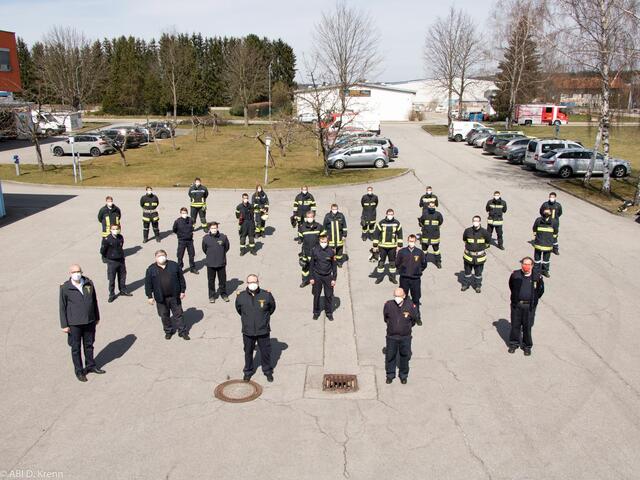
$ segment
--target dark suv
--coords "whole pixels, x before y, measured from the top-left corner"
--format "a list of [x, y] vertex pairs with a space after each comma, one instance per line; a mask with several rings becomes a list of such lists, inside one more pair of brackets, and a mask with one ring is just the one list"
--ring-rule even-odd
[[126, 133], [126, 148], [136, 148], [146, 141], [146, 140], [142, 134], [132, 129], [116, 128], [101, 130], [99, 133], [105, 137], [116, 146], [121, 148], [124, 142], [125, 136]]
[[152, 134], [153, 138], [166, 139], [175, 136], [175, 129], [170, 123], [166, 122], [162, 122], [152, 121], [145, 125], [145, 126], [149, 131]]

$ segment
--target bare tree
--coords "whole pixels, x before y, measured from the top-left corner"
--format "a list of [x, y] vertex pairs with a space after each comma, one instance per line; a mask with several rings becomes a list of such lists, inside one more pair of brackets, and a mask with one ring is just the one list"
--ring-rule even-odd
[[242, 39], [232, 46], [226, 58], [225, 65], [224, 78], [227, 85], [227, 94], [233, 100], [240, 103], [243, 109], [245, 127], [248, 127], [248, 105], [255, 100], [267, 90], [267, 74], [268, 70], [263, 56], [256, 46], [246, 39]]
[[458, 79], [454, 84], [454, 92], [458, 97], [458, 118], [461, 119], [463, 114], [463, 106], [464, 94], [468, 87], [472, 86], [476, 81], [472, 76], [482, 61], [482, 50], [480, 46], [480, 40], [478, 36], [473, 18], [469, 15], [460, 11], [458, 14], [458, 33], [456, 53], [454, 57], [458, 75]]
[[278, 148], [282, 157], [286, 157], [287, 151], [289, 147], [297, 142], [300, 129], [298, 122], [290, 116], [285, 115], [275, 119], [271, 124], [268, 131], [275, 144]]

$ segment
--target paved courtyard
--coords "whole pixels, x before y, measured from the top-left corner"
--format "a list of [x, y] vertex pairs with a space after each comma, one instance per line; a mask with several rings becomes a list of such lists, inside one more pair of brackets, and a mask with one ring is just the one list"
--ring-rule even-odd
[[[443, 270], [429, 266], [423, 278], [423, 327], [415, 327], [409, 384], [384, 384], [382, 302], [393, 297], [391, 283], [373, 284], [367, 244], [359, 239], [360, 198], [366, 186], [312, 189], [322, 214], [336, 201], [349, 220], [348, 263], [339, 273], [336, 294], [340, 302], [333, 322], [311, 319], [312, 298], [309, 288], [300, 289], [295, 234], [288, 221], [295, 191], [269, 191], [272, 231], [257, 255], [240, 257], [234, 211], [242, 191], [215, 191], [215, 179], [202, 179], [211, 190], [208, 218], [218, 220], [232, 242], [228, 270], [229, 285], [242, 290], [247, 273], [257, 273], [279, 303], [272, 322], [276, 382], [269, 384], [259, 371], [253, 378], [265, 387], [261, 397], [247, 404], [224, 404], [213, 397], [214, 386], [230, 378], [241, 378], [243, 359], [239, 320], [232, 303], [207, 302], [206, 273], [188, 275], [184, 308], [192, 339], [166, 341], [155, 308], [147, 304], [142, 279], [158, 244], [141, 245], [141, 217], [138, 201], [144, 190], [60, 188], [3, 184], [13, 203], [26, 202], [12, 223], [0, 227], [0, 246], [3, 253], [0, 324], [2, 400], [0, 404], [0, 471], [62, 472], [64, 479], [337, 479], [403, 478], [414, 479], [634, 479], [640, 473], [640, 380], [639, 325], [638, 225], [559, 192], [564, 211], [560, 232], [560, 256], [552, 256], [551, 275], [535, 321], [533, 356], [509, 355], [504, 341], [509, 329], [508, 277], [522, 256], [532, 254], [531, 227], [550, 189], [545, 180], [467, 147], [425, 134], [416, 124], [383, 125], [383, 130], [401, 149], [397, 165], [412, 168], [415, 172], [373, 186], [381, 201], [378, 216], [392, 206], [407, 233], [417, 231], [418, 200], [428, 183], [439, 197], [444, 220], [442, 239]], [[68, 347], [58, 321], [58, 287], [72, 262], [79, 262], [98, 287], [102, 317], [96, 339], [97, 362], [108, 372], [82, 385], [74, 376]], [[509, 205], [505, 226], [505, 251], [489, 249], [483, 293], [461, 292], [458, 275], [462, 268], [462, 233], [476, 213], [486, 218], [484, 205], [497, 188]], [[106, 270], [98, 254], [100, 238], [96, 214], [108, 192], [122, 210], [129, 283], [134, 296], [107, 304]], [[175, 259], [176, 239], [167, 233], [188, 198], [184, 190], [158, 189], [163, 247]], [[324, 372], [358, 374], [362, 389], [352, 396], [329, 396], [320, 392], [319, 377]], [[196, 233], [197, 258], [201, 260], [200, 233]]]

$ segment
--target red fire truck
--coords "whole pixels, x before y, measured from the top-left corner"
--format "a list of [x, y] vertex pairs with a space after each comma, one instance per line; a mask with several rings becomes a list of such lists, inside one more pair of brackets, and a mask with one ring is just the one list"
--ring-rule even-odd
[[564, 125], [568, 124], [569, 118], [567, 107], [549, 104], [524, 104], [520, 105], [516, 105], [514, 121], [520, 125], [540, 125], [544, 124], [551, 125]]

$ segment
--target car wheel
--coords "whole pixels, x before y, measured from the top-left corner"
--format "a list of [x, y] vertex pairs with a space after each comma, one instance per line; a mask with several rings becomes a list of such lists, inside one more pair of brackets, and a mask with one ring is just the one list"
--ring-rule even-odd
[[63, 148], [58, 146], [53, 149], [53, 154], [58, 157], [60, 157], [64, 155], [64, 151]]
[[460, 134], [458, 134], [454, 136], [454, 141], [457, 142], [461, 142], [463, 139], [462, 135]]
[[345, 166], [345, 162], [342, 160], [336, 160], [333, 165], [334, 168], [339, 170], [344, 168]]
[[625, 176], [627, 172], [625, 167], [621, 165], [617, 165], [612, 171], [611, 175], [615, 178], [621, 178]]
[[92, 157], [99, 157], [101, 154], [100, 148], [94, 147], [90, 149], [90, 153]]
[[159, 138], [164, 139], [165, 139], [169, 138], [169, 134], [166, 132], [161, 132], [159, 136]]
[[532, 126], [532, 121], [530, 120], [526, 120], [524, 123], [525, 126]]
[[383, 159], [376, 159], [376, 161], [374, 163], [374, 167], [377, 168], [383, 168], [385, 165], [385, 163]]
[[567, 166], [564, 166], [559, 170], [558, 175], [562, 178], [566, 179], [571, 177], [573, 173], [573, 172], [571, 168]]

